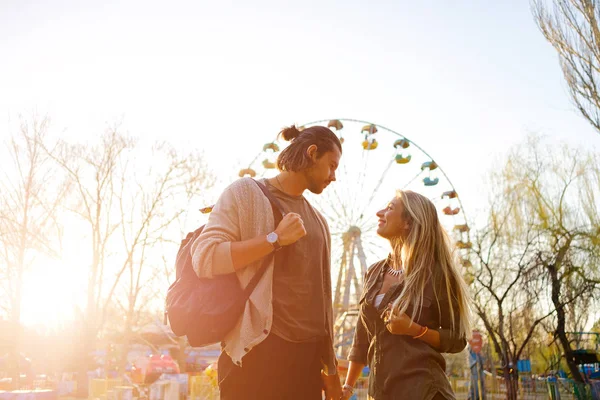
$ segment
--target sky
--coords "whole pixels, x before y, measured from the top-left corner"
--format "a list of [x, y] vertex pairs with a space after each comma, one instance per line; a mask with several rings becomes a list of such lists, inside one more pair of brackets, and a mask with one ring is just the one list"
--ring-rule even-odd
[[[555, 52], [537, 30], [527, 0], [489, 1], [304, 1], [300, 2], [260, 1], [60, 1], [0, 0], [0, 137], [7, 137], [19, 115], [46, 114], [52, 119], [53, 129], [74, 140], [92, 141], [109, 126], [118, 123], [131, 134], [151, 140], [166, 140], [179, 147], [203, 150], [214, 169], [250, 161], [283, 126], [324, 119], [351, 118], [376, 123], [403, 134], [426, 150], [438, 163], [453, 182], [469, 215], [477, 215], [487, 199], [484, 190], [486, 172], [499, 165], [508, 147], [523, 142], [530, 132], [546, 135], [550, 141], [598, 148], [600, 136], [581, 118], [570, 101]], [[235, 178], [228, 173], [220, 178], [222, 186]]]
[[535, 132], [578, 145], [597, 146], [600, 136], [574, 111], [553, 49], [547, 44], [534, 23], [527, 1], [490, 2], [486, 1], [387, 2], [329, 1], [280, 2], [276, 1], [170, 2], [130, 1], [0, 1], [0, 127], [34, 111], [51, 116], [54, 128], [77, 140], [89, 140], [117, 121], [133, 135], [205, 150], [214, 165], [247, 161], [285, 125], [323, 119], [352, 118], [381, 124], [415, 141], [439, 163], [458, 189], [467, 209], [475, 210], [482, 203], [477, 189], [508, 147], [523, 141], [528, 133]]

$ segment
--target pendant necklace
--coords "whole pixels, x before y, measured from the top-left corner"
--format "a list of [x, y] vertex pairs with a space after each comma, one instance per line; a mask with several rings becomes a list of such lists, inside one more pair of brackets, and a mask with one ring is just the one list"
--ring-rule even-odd
[[401, 269], [395, 269], [390, 266], [388, 266], [387, 271], [387, 273], [395, 277], [399, 277], [403, 272], [403, 270]]

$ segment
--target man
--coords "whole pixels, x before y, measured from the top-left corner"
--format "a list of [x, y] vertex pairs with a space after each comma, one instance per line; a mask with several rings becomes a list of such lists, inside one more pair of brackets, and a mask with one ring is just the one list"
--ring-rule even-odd
[[275, 178], [262, 181], [282, 205], [286, 214], [275, 229], [273, 213], [269, 202], [257, 185], [248, 178], [239, 179], [226, 189], [216, 204], [202, 233], [192, 246], [194, 269], [200, 278], [235, 272], [242, 286], [246, 286], [268, 256], [270, 264], [250, 297], [240, 321], [224, 340], [218, 369], [221, 399], [303, 399], [321, 400], [323, 386], [328, 400], [338, 400], [342, 395], [333, 345], [333, 324], [330, 267], [330, 233], [325, 219], [302, 195], [306, 189], [318, 195], [334, 180], [342, 151], [340, 141], [332, 131], [325, 127], [315, 126], [300, 131], [293, 126], [283, 130], [279, 135], [292, 143], [279, 154], [277, 165], [280, 172]]

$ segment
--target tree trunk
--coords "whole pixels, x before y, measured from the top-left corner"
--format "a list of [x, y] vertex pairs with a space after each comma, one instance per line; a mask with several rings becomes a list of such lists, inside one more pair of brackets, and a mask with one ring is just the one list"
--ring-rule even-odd
[[11, 332], [12, 338], [11, 348], [8, 357], [8, 367], [9, 375], [11, 379], [11, 389], [18, 390], [20, 387], [20, 358], [18, 340], [19, 336], [20, 326], [14, 323], [13, 320]]
[[119, 376], [123, 376], [125, 374], [126, 366], [128, 362], [128, 355], [132, 341], [133, 337], [133, 330], [135, 310], [135, 297], [131, 295], [129, 297], [127, 314], [125, 319], [124, 336], [123, 334], [122, 350], [120, 358], [118, 362], [118, 370]]
[[99, 227], [97, 230], [93, 225], [92, 230], [92, 263], [88, 273], [87, 300], [82, 329], [82, 339], [80, 343], [79, 358], [77, 372], [77, 397], [83, 397], [87, 398], [89, 394], [88, 372], [91, 368], [90, 361], [90, 353], [95, 350], [96, 336], [97, 332], [96, 327], [98, 314], [98, 310], [96, 297], [97, 291], [96, 291], [99, 269], [100, 269], [99, 232]]
[[91, 360], [91, 353], [95, 351], [96, 336], [95, 323], [93, 319], [89, 320], [85, 317], [81, 333], [82, 337], [79, 349], [77, 369], [77, 389], [76, 393], [78, 398], [85, 398], [89, 397], [89, 391], [88, 372], [92, 369]]
[[16, 276], [15, 292], [12, 307], [11, 317], [12, 327], [12, 346], [10, 358], [12, 358], [12, 369], [10, 373], [12, 380], [12, 385], [14, 389], [20, 389], [21, 384], [20, 380], [21, 348], [21, 338], [23, 333], [23, 329], [21, 325], [21, 313], [23, 285], [23, 276], [25, 265], [25, 254], [27, 235], [27, 210], [24, 216], [24, 222], [22, 226], [20, 237], [20, 243], [16, 267], [17, 267]]
[[121, 348], [121, 353], [119, 358], [118, 367], [118, 373], [120, 377], [125, 374], [126, 369], [128, 362], [128, 355], [132, 340], [132, 333], [130, 328], [126, 326], [126, 330], [123, 336], [123, 340]]
[[555, 333], [559, 340], [563, 349], [568, 367], [573, 380], [577, 382], [584, 383], [583, 378], [580, 373], [578, 366], [573, 359], [571, 346], [565, 332], [566, 318], [564, 306], [560, 301], [560, 297], [559, 296], [561, 288], [561, 283], [558, 277], [558, 271], [554, 264], [548, 265], [547, 266], [551, 280], [551, 298], [557, 314], [557, 324]]
[[20, 299], [21, 295], [21, 279], [19, 275], [17, 284], [16, 293], [11, 321], [11, 335], [12, 337], [9, 358], [9, 372], [11, 379], [11, 386], [16, 390], [20, 388], [20, 366], [21, 362], [20, 351], [21, 346], [20, 341], [23, 330], [20, 323], [20, 311], [21, 303]]
[[506, 361], [503, 369], [503, 373], [506, 385], [507, 395], [506, 400], [518, 400], [518, 379], [515, 375], [515, 372], [511, 373], [511, 367], [514, 371], [514, 367], [512, 367]]

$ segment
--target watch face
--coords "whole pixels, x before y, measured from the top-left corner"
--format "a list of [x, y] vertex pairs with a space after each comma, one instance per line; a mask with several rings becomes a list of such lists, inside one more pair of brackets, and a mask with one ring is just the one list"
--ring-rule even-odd
[[278, 239], [278, 235], [274, 232], [272, 232], [267, 235], [267, 241], [270, 243], [276, 243]]

